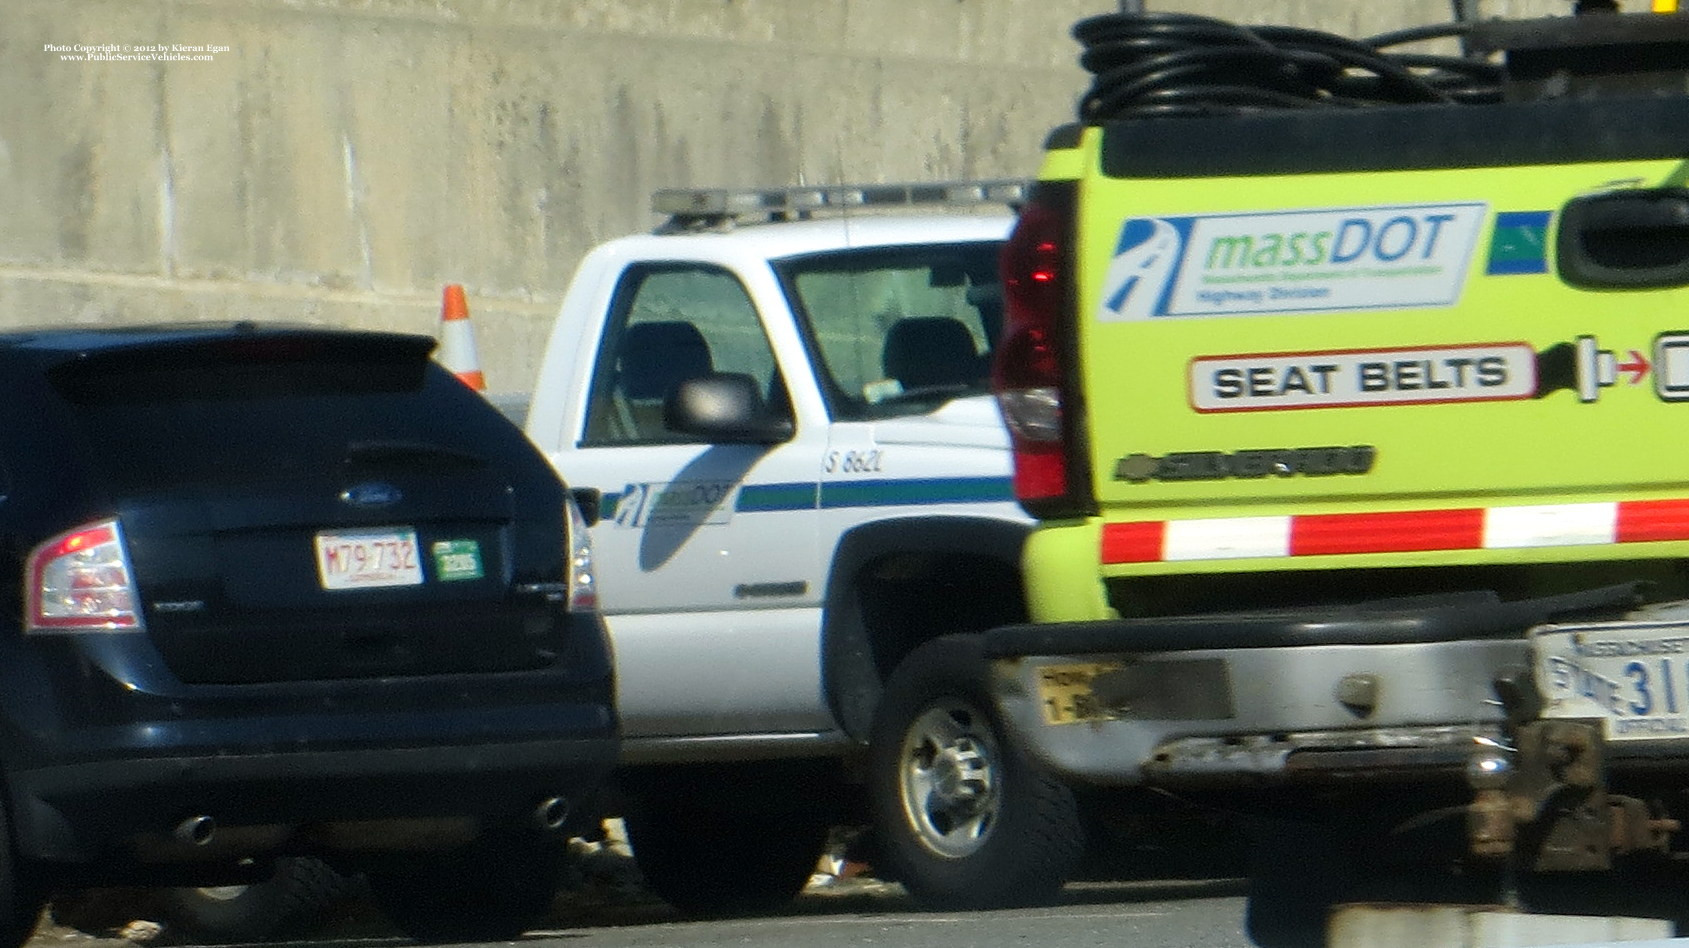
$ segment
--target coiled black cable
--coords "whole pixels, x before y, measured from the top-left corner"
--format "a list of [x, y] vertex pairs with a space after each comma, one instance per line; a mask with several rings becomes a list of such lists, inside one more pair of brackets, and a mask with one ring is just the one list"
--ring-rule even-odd
[[1095, 78], [1079, 105], [1080, 120], [1092, 122], [1128, 117], [1221, 114], [1277, 108], [1350, 108], [1389, 104], [1494, 102], [1500, 100], [1501, 68], [1493, 63], [1460, 57], [1382, 52], [1386, 47], [1428, 39], [1462, 36], [1471, 25], [1456, 23], [1398, 31], [1361, 41], [1315, 30], [1272, 26], [1246, 27], [1199, 15], [1152, 12], [1107, 14], [1078, 21], [1072, 32], [1084, 49], [1079, 61]]

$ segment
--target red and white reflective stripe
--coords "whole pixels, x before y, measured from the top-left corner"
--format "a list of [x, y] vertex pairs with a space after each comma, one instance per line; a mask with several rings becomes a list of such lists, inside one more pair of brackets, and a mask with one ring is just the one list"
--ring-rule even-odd
[[1689, 540], [1689, 499], [1422, 510], [1381, 513], [1328, 514], [1110, 523], [1102, 526], [1101, 559], [1106, 564], [1414, 552], [1475, 549], [1500, 549]]

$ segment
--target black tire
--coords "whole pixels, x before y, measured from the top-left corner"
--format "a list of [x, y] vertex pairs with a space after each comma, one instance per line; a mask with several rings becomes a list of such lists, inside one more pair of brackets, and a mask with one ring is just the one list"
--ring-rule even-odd
[[159, 894], [159, 909], [168, 928], [199, 943], [253, 942], [306, 933], [322, 923], [332, 908], [354, 895], [355, 883], [320, 860], [309, 857], [278, 857], [269, 879], [248, 885], [199, 888], [170, 888]]
[[[755, 914], [775, 911], [790, 902], [808, 882], [825, 850], [830, 822], [820, 814], [747, 812], [664, 799], [643, 801], [623, 817], [634, 861], [649, 888], [667, 903], [687, 914], [709, 917]], [[804, 788], [793, 787], [794, 795], [806, 792]]]
[[985, 685], [987, 669], [976, 635], [946, 635], [919, 646], [901, 662], [888, 681], [870, 733], [868, 792], [876, 844], [890, 874], [924, 905], [956, 910], [1035, 905], [1052, 899], [1075, 870], [1085, 849], [1079, 809], [1072, 790], [1034, 763], [1011, 742]]
[[1333, 906], [1352, 899], [1358, 891], [1361, 866], [1353, 857], [1355, 843], [1345, 834], [1343, 825], [1254, 819], [1248, 829], [1251, 839], [1251, 865], [1244, 927], [1247, 935], [1259, 948], [1323, 948], [1326, 942], [1329, 915]]
[[446, 853], [418, 853], [371, 866], [367, 872], [371, 899], [399, 931], [418, 942], [509, 941], [547, 922], [564, 876], [567, 855], [566, 842], [557, 836], [526, 832], [491, 835], [472, 845]]
[[28, 877], [27, 868], [18, 857], [13, 845], [9, 816], [4, 805], [0, 803], [0, 948], [19, 948], [32, 938], [46, 903], [46, 891], [38, 882]]
[[1292, 883], [1255, 876], [1251, 878], [1245, 914], [1245, 932], [1253, 943], [1261, 948], [1325, 948], [1329, 912], [1336, 902], [1307, 879]]
[[127, 886], [123, 887], [99, 887], [61, 890], [53, 893], [48, 908], [48, 921], [54, 926], [72, 929], [95, 938], [113, 938], [128, 923], [137, 919], [152, 918], [157, 892], [150, 888]]

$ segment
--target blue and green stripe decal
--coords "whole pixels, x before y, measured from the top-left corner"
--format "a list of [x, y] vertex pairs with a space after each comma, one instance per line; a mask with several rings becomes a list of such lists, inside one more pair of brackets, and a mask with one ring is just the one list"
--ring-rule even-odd
[[1487, 275], [1543, 274], [1547, 272], [1547, 232], [1553, 215], [1548, 211], [1499, 212], [1496, 216], [1486, 271]]
[[814, 482], [797, 482], [778, 484], [746, 485], [739, 490], [735, 503], [735, 512], [760, 512], [816, 509], [819, 484]]
[[739, 492], [735, 505], [736, 512], [766, 512], [821, 508], [828, 509], [863, 507], [932, 505], [939, 504], [1010, 502], [1014, 500], [1011, 480], [1006, 477], [977, 477], [973, 478], [941, 478], [856, 480], [820, 483], [804, 482], [744, 486]]

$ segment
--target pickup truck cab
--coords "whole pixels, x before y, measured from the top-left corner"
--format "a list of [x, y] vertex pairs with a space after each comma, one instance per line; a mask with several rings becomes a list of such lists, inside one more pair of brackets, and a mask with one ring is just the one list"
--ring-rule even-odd
[[[657, 232], [610, 241], [585, 257], [564, 299], [528, 409], [527, 434], [577, 486], [599, 489], [603, 514], [593, 533], [602, 607], [614, 643], [623, 749], [620, 799], [637, 862], [658, 893], [680, 907], [708, 913], [763, 908], [793, 896], [813, 871], [831, 825], [859, 820], [879, 776], [878, 870], [897, 873], [916, 893], [939, 902], [1011, 901], [1054, 890], [1041, 863], [1013, 864], [1027, 804], [1072, 810], [1063, 788], [1024, 767], [988, 706], [978, 656], [961, 686], [887, 685], [921, 644], [1025, 618], [1016, 563], [1030, 522], [1011, 497], [1007, 438], [987, 385], [992, 348], [1002, 328], [997, 258], [1024, 182], [993, 181], [933, 185], [659, 192], [654, 207], [669, 218]], [[864, 753], [889, 697], [911, 691], [884, 725], [895, 746], [875, 770]], [[1059, 863], [1076, 847], [1077, 833], [1065, 830], [1041, 848]], [[734, 871], [697, 871], [706, 862]]]
[[[1077, 122], [1050, 135], [1045, 166], [1004, 258], [1009, 317], [995, 380], [1016, 444], [1016, 494], [1041, 523], [1028, 542], [1024, 571], [1033, 621], [987, 634], [998, 704], [1021, 746], [1078, 786], [1199, 798], [1303, 826], [1269, 840], [1251, 931], [1262, 941], [1283, 935], [1274, 907], [1350, 896], [1361, 871], [1401, 857], [1425, 875], [1487, 880], [1476, 899], [1491, 902], [1550, 877], [1670, 858], [1689, 761], [1689, 679], [1684, 678], [1689, 455], [1673, 431], [1688, 387], [1688, 105], [1681, 66], [1689, 18], [1607, 13], [1516, 23], [1457, 24], [1441, 31], [1506, 59], [1388, 58], [1378, 43], [1165, 14], [1094, 17], [1074, 28], [1098, 77]], [[1164, 69], [1159, 53], [1207, 62], [1213, 71]]]

